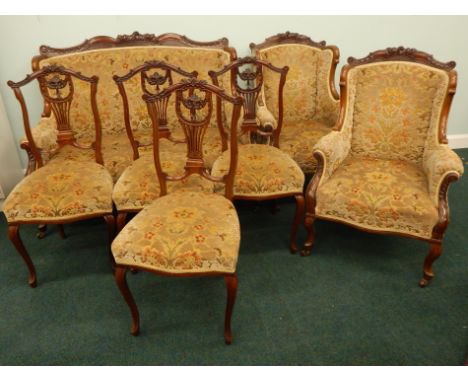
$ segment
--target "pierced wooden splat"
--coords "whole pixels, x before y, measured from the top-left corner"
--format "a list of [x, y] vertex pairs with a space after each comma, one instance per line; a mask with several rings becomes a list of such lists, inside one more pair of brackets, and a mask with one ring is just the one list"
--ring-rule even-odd
[[[101, 149], [101, 125], [96, 100], [98, 77], [96, 76], [88, 77], [65, 67], [57, 65], [49, 65], [26, 76], [26, 78], [18, 82], [8, 81], [8, 85], [12, 88], [21, 106], [25, 131], [31, 150], [38, 167], [42, 167], [43, 163], [40, 152], [35, 143], [31, 130], [28, 111], [24, 97], [21, 90], [22, 87], [37, 79], [39, 83], [39, 87], [45, 103], [47, 104], [55, 118], [58, 132], [57, 137], [57, 143], [59, 148], [69, 144], [78, 148], [93, 149], [95, 153], [96, 162], [103, 164]], [[81, 80], [90, 84], [91, 104], [95, 125], [95, 141], [89, 146], [81, 146], [76, 142], [70, 118], [70, 112], [75, 92], [73, 80]]]
[[[197, 71], [189, 72], [163, 61], [151, 60], [153, 61], [147, 61], [143, 64], [129, 71], [126, 75], [122, 76], [113, 75], [113, 78], [117, 85], [122, 98], [124, 109], [124, 119], [128, 137], [132, 146], [134, 159], [139, 159], [139, 154], [138, 147], [146, 146], [135, 139], [130, 120], [130, 108], [125, 83], [140, 73], [140, 82], [142, 95], [150, 96], [156, 96], [164, 90], [173, 85], [172, 73], [176, 73], [182, 77], [191, 78], [195, 78], [199, 75]], [[167, 113], [169, 98], [158, 98], [155, 102], [154, 106], [157, 110], [159, 131], [159, 137], [168, 139], [172, 141], [180, 143], [171, 136], [171, 132], [168, 126]]]
[[[273, 138], [273, 145], [279, 147], [279, 137], [281, 130], [283, 115], [283, 90], [289, 68], [287, 66], [282, 68], [277, 67], [266, 61], [258, 59], [254, 57], [247, 57], [236, 60], [219, 71], [210, 71], [209, 74], [214, 84], [219, 87], [219, 78], [230, 70], [231, 76], [231, 87], [235, 95], [241, 96], [243, 100], [243, 110], [242, 134], [256, 135]], [[264, 78], [264, 70], [270, 70], [279, 74], [280, 78], [278, 89], [278, 108], [279, 112], [278, 119], [278, 125], [276, 129], [266, 129], [262, 126], [258, 125], [256, 117], [257, 107], [259, 104], [263, 104], [262, 97], [262, 93]]]

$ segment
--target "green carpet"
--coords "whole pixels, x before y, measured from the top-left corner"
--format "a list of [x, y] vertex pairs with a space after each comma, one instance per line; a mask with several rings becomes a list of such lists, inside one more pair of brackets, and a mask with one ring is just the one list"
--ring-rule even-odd
[[[418, 288], [423, 262], [429, 247], [427, 243], [409, 239], [365, 233], [339, 224], [324, 222], [317, 222], [317, 242], [312, 256], [305, 258], [289, 254], [287, 240], [295, 206], [290, 200], [280, 205], [281, 211], [272, 216], [267, 206], [248, 203], [237, 204], [243, 232], [238, 266], [239, 288], [233, 319], [234, 343], [227, 347], [223, 340], [223, 320], [225, 304], [224, 280], [214, 278], [184, 279], [159, 277], [148, 273], [129, 274], [128, 279], [141, 313], [141, 335], [135, 338], [130, 335], [130, 313], [116, 286], [109, 266], [106, 249], [107, 234], [104, 221], [96, 220], [66, 225], [68, 239], [61, 240], [54, 227], [49, 227], [49, 234], [43, 241], [35, 238], [35, 227], [24, 227], [22, 236], [36, 266], [39, 284], [35, 291], [27, 286], [27, 269], [7, 238], [4, 215], [0, 220], [0, 365], [355, 365], [462, 365], [468, 353], [468, 237], [466, 224], [468, 213], [468, 175], [450, 189], [451, 223], [445, 238], [443, 255], [435, 264], [436, 277], [426, 289]], [[465, 164], [468, 160], [468, 150], [458, 150]], [[299, 240], [303, 242], [306, 233], [302, 230]]]

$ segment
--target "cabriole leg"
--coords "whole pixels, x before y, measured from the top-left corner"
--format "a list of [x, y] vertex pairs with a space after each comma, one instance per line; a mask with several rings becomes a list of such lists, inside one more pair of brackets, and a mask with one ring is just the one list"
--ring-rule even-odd
[[227, 289], [227, 302], [225, 314], [224, 336], [226, 344], [231, 344], [232, 342], [231, 318], [236, 297], [238, 283], [237, 276], [234, 272], [234, 274], [224, 276], [225, 282]]
[[419, 282], [419, 287], [424, 287], [428, 285], [428, 284], [434, 276], [433, 267], [432, 269], [433, 262], [439, 258], [442, 252], [442, 246], [440, 242], [435, 244], [431, 244], [430, 251], [424, 262], [423, 276]]
[[23, 243], [19, 234], [19, 225], [8, 225], [8, 236], [10, 240], [13, 244], [23, 259], [27, 266], [29, 271], [29, 278], [28, 282], [31, 287], [34, 288], [37, 286], [37, 281], [35, 268], [29, 255]]
[[117, 285], [121, 293], [130, 309], [132, 317], [132, 323], [131, 334], [135, 336], [139, 335], [139, 314], [137, 306], [131, 293], [128, 287], [126, 276], [126, 272], [128, 270], [124, 267], [116, 267], [115, 272], [115, 277]]
[[309, 256], [310, 254], [315, 241], [315, 239], [314, 216], [308, 213], [306, 213], [305, 221], [304, 223], [307, 233], [307, 237], [302, 251], [301, 252], [301, 256]]
[[292, 226], [291, 234], [290, 239], [290, 250], [292, 254], [296, 253], [298, 249], [296, 241], [299, 223], [301, 222], [304, 212], [304, 207], [305, 203], [303, 195], [297, 195], [295, 196], [296, 202], [296, 208], [294, 220]]

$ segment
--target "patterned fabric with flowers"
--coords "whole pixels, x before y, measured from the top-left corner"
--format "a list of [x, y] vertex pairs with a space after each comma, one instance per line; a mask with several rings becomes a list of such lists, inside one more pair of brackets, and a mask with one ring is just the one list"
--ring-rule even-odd
[[[234, 182], [234, 195], [237, 197], [253, 197], [262, 198], [268, 196], [287, 194], [302, 193], [304, 181], [304, 174], [292, 158], [280, 150], [272, 146], [257, 144], [239, 145], [238, 160]], [[230, 151], [226, 150], [222, 155], [213, 165], [212, 176], [222, 176], [226, 174], [229, 169], [230, 157]]]
[[350, 71], [350, 75], [356, 76], [356, 98], [355, 102], [352, 141], [352, 151], [355, 155], [385, 159], [406, 160], [416, 163], [421, 163], [430, 124], [432, 113], [441, 107], [436, 102], [443, 102], [444, 97], [437, 97], [438, 94], [445, 94], [448, 84], [448, 76], [445, 71], [414, 63], [404, 62], [390, 62], [388, 63], [377, 63], [359, 66]]
[[[219, 70], [231, 61], [228, 53], [220, 49], [210, 49], [190, 47], [170, 47], [166, 46], [148, 47], [142, 46], [140, 47], [124, 47], [86, 51], [52, 57], [41, 61], [41, 66], [53, 64], [59, 64], [80, 72], [89, 76], [96, 74], [99, 78], [97, 99], [103, 132], [109, 134], [117, 134], [125, 131], [122, 100], [117, 87], [112, 78], [115, 75], [121, 76], [127, 74], [129, 70], [151, 60], [163, 60], [188, 71], [196, 70], [199, 74], [199, 78], [209, 80], [208, 70]], [[80, 81], [75, 81], [75, 92], [71, 112], [71, 120], [78, 135], [86, 133], [79, 128], [94, 123], [90, 104], [89, 91], [89, 85]], [[137, 127], [142, 120], [149, 120], [145, 102], [141, 98], [141, 87], [138, 81], [139, 76], [135, 76], [132, 80], [126, 82], [126, 89], [130, 106], [131, 120]], [[171, 105], [168, 110], [168, 122], [175, 120]], [[179, 81], [178, 74], [174, 74], [174, 81]]]
[[426, 176], [421, 167], [405, 161], [350, 156], [338, 167], [332, 176], [318, 187], [316, 197], [316, 216], [347, 222], [371, 230], [395, 232], [399, 232], [425, 238], [431, 238], [432, 230], [438, 219], [438, 213], [437, 206], [429, 196]]
[[112, 201], [111, 197], [113, 184], [111, 176], [103, 166], [92, 162], [83, 163], [76, 161], [62, 161], [51, 163], [35, 171], [20, 181], [9, 195], [3, 206], [3, 210], [9, 223], [33, 222], [70, 221], [83, 217], [104, 215], [112, 213]]
[[[152, 155], [144, 155], [132, 163], [123, 173], [115, 185], [112, 196], [118, 211], [137, 211], [149, 204], [160, 196], [160, 188]], [[173, 144], [164, 139], [160, 142], [166, 141], [167, 146], [172, 145], [173, 151], [169, 147], [161, 153], [161, 162], [163, 171], [169, 175], [174, 176], [181, 175], [186, 161], [186, 144]], [[175, 190], [212, 192], [214, 183], [195, 174], [181, 181], [167, 181], [167, 192], [172, 194]]]
[[316, 121], [311, 120], [293, 125], [289, 125], [282, 131], [280, 139], [280, 149], [289, 155], [300, 167], [305, 174], [309, 174], [314, 173], [317, 165], [317, 163], [313, 155], [313, 147], [320, 139], [331, 132], [331, 128]]
[[213, 272], [234, 273], [236, 268], [240, 243], [240, 226], [236, 211], [232, 203], [224, 197], [213, 193], [191, 192], [182, 192], [178, 191], [157, 199], [153, 203], [146, 207], [127, 224], [117, 237], [112, 244], [112, 252], [117, 264], [132, 267], [140, 267], [168, 273], [209, 273]]

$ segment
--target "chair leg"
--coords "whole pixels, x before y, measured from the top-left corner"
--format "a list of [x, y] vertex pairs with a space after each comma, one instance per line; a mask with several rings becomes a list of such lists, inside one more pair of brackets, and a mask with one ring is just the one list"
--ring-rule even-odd
[[47, 226], [46, 224], [42, 224], [38, 225], [38, 233], [37, 231], [36, 236], [38, 239], [42, 239], [46, 236]]
[[109, 246], [108, 252], [109, 254], [109, 258], [111, 265], [114, 270], [115, 266], [115, 262], [111, 249], [111, 245], [115, 237], [115, 229], [116, 231], [115, 219], [113, 215], [109, 214], [110, 215], [105, 215], [104, 218], [106, 222], [108, 230]]
[[10, 240], [13, 244], [23, 259], [27, 266], [29, 271], [29, 278], [28, 282], [31, 288], [35, 288], [37, 285], [37, 281], [35, 268], [33, 263], [23, 243], [19, 234], [19, 225], [8, 225], [8, 236]]
[[117, 215], [116, 225], [117, 233], [119, 233], [124, 227], [126, 223], [127, 213], [125, 212], [119, 212]]
[[64, 225], [62, 224], [58, 224], [57, 226], [61, 239], [65, 239], [67, 237], [64, 230]]
[[128, 287], [126, 276], [126, 272], [128, 270], [124, 267], [116, 267], [115, 272], [115, 277], [117, 285], [121, 293], [130, 309], [132, 317], [132, 323], [131, 334], [135, 336], [139, 335], [139, 314], [137, 306], [131, 293]]
[[305, 200], [303, 195], [297, 195], [295, 196], [296, 202], [296, 210], [291, 232], [290, 239], [290, 250], [292, 254], [296, 253], [298, 249], [296, 241], [298, 229], [299, 224], [303, 217], [304, 213]]
[[231, 275], [224, 275], [225, 282], [227, 289], [227, 302], [225, 314], [224, 336], [226, 344], [232, 344], [231, 318], [236, 297], [238, 282], [237, 276], [235, 273]]
[[440, 242], [436, 244], [431, 244], [430, 251], [425, 259], [424, 263], [423, 276], [419, 282], [419, 286], [422, 288], [428, 285], [428, 284], [434, 276], [433, 267], [432, 269], [433, 262], [439, 258], [442, 252], [442, 246]]
[[301, 252], [301, 256], [309, 256], [310, 254], [315, 241], [315, 237], [314, 218], [311, 214], [306, 213], [304, 224], [307, 232], [307, 237], [303, 248]]

